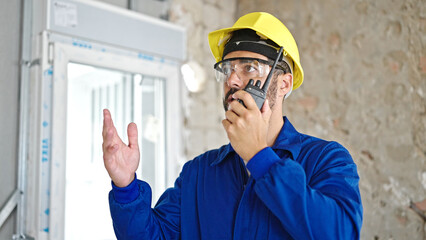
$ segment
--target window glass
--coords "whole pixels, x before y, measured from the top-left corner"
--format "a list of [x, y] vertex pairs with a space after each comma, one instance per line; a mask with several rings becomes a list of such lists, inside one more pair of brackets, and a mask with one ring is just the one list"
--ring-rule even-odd
[[149, 182], [153, 190], [154, 203], [158, 197], [156, 193], [164, 191], [166, 170], [164, 155], [165, 150], [164, 89], [164, 80], [152, 77], [74, 63], [68, 63], [68, 70], [66, 158], [65, 219], [65, 240], [82, 239], [115, 239], [108, 204], [108, 194], [111, 189], [111, 182], [103, 163], [102, 150], [102, 127], [103, 121], [102, 110], [106, 108], [110, 109], [117, 132], [127, 145], [127, 124], [133, 121], [138, 125], [141, 154], [141, 161], [137, 173], [139, 177]]

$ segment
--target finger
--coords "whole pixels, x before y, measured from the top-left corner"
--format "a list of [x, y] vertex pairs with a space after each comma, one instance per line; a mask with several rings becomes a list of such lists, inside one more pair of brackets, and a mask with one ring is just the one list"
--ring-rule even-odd
[[272, 110], [271, 110], [269, 105], [269, 101], [270, 100], [266, 99], [261, 109], [262, 116], [265, 122], [269, 123], [269, 120], [272, 114]]
[[226, 120], [228, 120], [230, 124], [236, 123], [235, 122], [238, 118], [239, 116], [234, 112], [230, 110], [225, 113]]
[[103, 139], [103, 143], [102, 145], [104, 153], [107, 153], [109, 148], [114, 145], [114, 133], [113, 129], [109, 128], [111, 129], [106, 130], [106, 131], [105, 135]]
[[[107, 149], [107, 153], [110, 153], [111, 155], [117, 152], [119, 147], [118, 144], [112, 144], [108, 146]], [[112, 158], [108, 158], [105, 160], [110, 159]]]
[[103, 135], [107, 133], [111, 127], [116, 133], [116, 131], [111, 115], [110, 111], [108, 109], [104, 109], [103, 114], [104, 112], [104, 122], [103, 131]]
[[128, 126], [127, 131], [129, 142], [129, 147], [132, 148], [138, 148], [138, 134], [137, 125], [134, 123], [130, 123]]
[[103, 126], [102, 135], [105, 139], [105, 137], [107, 130], [109, 122], [110, 114], [108, 109], [104, 109], [103, 112]]
[[121, 140], [114, 125], [111, 115], [110, 111], [108, 109], [104, 109], [104, 122], [103, 135], [110, 131], [111, 128], [113, 131], [113, 135], [112, 137], [116, 138]]
[[232, 101], [229, 105], [229, 110], [233, 111], [233, 112], [239, 116], [240, 116], [246, 111], [248, 110], [243, 106], [245, 105], [243, 105], [237, 101], [233, 100], [235, 101]]
[[104, 119], [104, 126], [108, 127], [111, 126], [112, 122], [111, 114], [109, 110], [108, 109], [104, 109], [103, 111]]
[[114, 131], [111, 127], [110, 129], [106, 130], [105, 137], [104, 135], [102, 146], [105, 153], [108, 149], [109, 148], [114, 145]]
[[252, 96], [247, 92], [243, 90], [239, 90], [233, 94], [233, 98], [235, 99], [239, 99], [243, 101], [247, 109], [251, 110], [252, 109], [258, 109], [256, 104]]
[[222, 120], [222, 124], [225, 130], [228, 134], [229, 136], [229, 133], [228, 133], [230, 126], [231, 128], [231, 124], [227, 119], [223, 119], [225, 120]]
[[102, 143], [104, 150], [103, 148], [104, 152], [106, 150], [105, 147], [106, 147], [112, 143], [113, 133], [113, 129], [109, 126], [111, 126], [111, 117], [110, 113], [108, 109], [104, 109], [103, 112], [103, 128], [102, 132], [103, 140], [103, 145]]

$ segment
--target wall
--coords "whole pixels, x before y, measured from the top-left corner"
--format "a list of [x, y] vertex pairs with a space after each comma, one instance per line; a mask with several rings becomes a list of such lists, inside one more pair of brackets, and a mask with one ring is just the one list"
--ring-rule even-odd
[[253, 11], [266, 11], [275, 15], [285, 23], [298, 42], [302, 65], [305, 71], [305, 81], [301, 88], [295, 91], [285, 104], [284, 112], [300, 131], [323, 138], [338, 141], [348, 148], [358, 166], [358, 170], [361, 178], [360, 185], [364, 207], [364, 221], [361, 239], [425, 239], [425, 224], [409, 207], [410, 200], [420, 201], [426, 198], [426, 80], [426, 50], [424, 46], [426, 35], [425, 4], [422, 0], [390, 1], [386, 0], [374, 1], [327, 0], [323, 1], [238, 0], [237, 16]]
[[[19, 74], [20, 69], [19, 64], [20, 59], [21, 15], [22, 4], [21, 1], [2, 1], [0, 5], [0, 72], [1, 76], [0, 81], [0, 161], [0, 209], [4, 206], [11, 195], [17, 186], [17, 165], [19, 113], [19, 85], [20, 81]], [[0, 229], [0, 239], [11, 239], [15, 232], [16, 208]]]
[[183, 86], [185, 143], [186, 156], [190, 159], [207, 150], [228, 142], [222, 127], [223, 111], [221, 104], [221, 88], [214, 80], [212, 68], [213, 62], [207, 43], [207, 32], [232, 25], [239, 16], [252, 11], [268, 11], [284, 21], [298, 42], [302, 62], [305, 72], [305, 82], [285, 103], [284, 112], [299, 131], [326, 139], [338, 141], [349, 149], [357, 165], [361, 179], [360, 186], [364, 207], [364, 221], [361, 239], [425, 239], [425, 225], [423, 220], [409, 208], [410, 201], [419, 202], [426, 197], [426, 97], [426, 51], [423, 45], [426, 34], [425, 5], [421, 0], [399, 1], [328, 0], [324, 1], [242, 0], [235, 1], [213, 0], [173, 0], [171, 6], [169, 20], [185, 27], [188, 32], [188, 61], [196, 61], [206, 70], [207, 80], [204, 91], [190, 94]]
[[184, 116], [184, 126], [185, 152], [187, 159], [191, 159], [205, 151], [215, 148], [228, 143], [225, 131], [223, 129], [221, 122], [224, 117], [224, 112], [222, 104], [222, 86], [214, 80], [213, 64], [215, 63], [209, 48], [207, 36], [209, 32], [221, 28], [231, 26], [235, 20], [235, 14], [237, 7], [235, 0], [230, 1], [222, 0], [172, 0], [170, 9], [169, 20], [186, 28], [188, 41], [187, 43], [188, 55], [187, 61], [195, 62], [205, 69], [206, 81], [203, 90], [195, 93], [189, 92], [185, 86], [182, 86], [182, 95], [184, 105], [182, 109]]

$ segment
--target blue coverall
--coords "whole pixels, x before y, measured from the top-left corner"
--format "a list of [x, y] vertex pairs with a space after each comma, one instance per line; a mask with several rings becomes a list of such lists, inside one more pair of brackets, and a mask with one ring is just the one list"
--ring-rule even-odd
[[359, 239], [362, 222], [362, 204], [358, 185], [359, 179], [356, 166], [347, 150], [338, 143], [323, 140], [297, 132], [285, 116], [284, 125], [274, 145], [261, 150], [248, 162], [247, 167], [229, 144], [207, 152], [186, 163], [172, 188], [167, 189], [156, 204], [155, 208], [151, 208], [151, 189], [146, 182], [135, 180], [127, 187], [121, 188], [114, 186], [109, 196], [111, 214], [116, 235], [119, 240], [128, 239], [209, 239], [213, 240], [226, 239]]

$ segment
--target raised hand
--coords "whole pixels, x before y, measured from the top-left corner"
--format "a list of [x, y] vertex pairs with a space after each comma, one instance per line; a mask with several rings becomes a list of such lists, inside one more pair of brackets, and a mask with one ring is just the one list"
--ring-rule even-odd
[[135, 172], [138, 168], [140, 157], [140, 153], [138, 143], [138, 133], [136, 123], [129, 123], [127, 131], [129, 141], [129, 145], [125, 144], [118, 135], [113, 123], [109, 109], [104, 109], [103, 113], [104, 117], [103, 130], [102, 134], [103, 136], [103, 145], [102, 143], [104, 164], [114, 184], [119, 187], [126, 187], [134, 180]]

